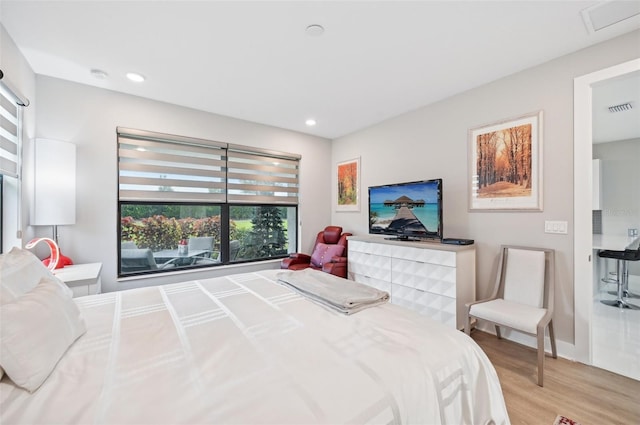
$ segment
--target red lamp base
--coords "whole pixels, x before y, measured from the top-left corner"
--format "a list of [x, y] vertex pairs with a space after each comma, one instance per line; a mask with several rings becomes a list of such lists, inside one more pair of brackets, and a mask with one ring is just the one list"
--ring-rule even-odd
[[[55, 269], [60, 269], [64, 267], [69, 265], [73, 265], [73, 261], [68, 257], [64, 255], [60, 252], [58, 261], [55, 267]], [[52, 257], [48, 257], [42, 260], [42, 261], [44, 265], [48, 267]]]

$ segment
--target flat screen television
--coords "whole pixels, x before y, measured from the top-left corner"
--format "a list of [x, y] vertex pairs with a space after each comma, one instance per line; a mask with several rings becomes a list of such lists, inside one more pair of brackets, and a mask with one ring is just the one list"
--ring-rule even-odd
[[442, 191], [442, 179], [434, 179], [419, 181], [368, 187], [369, 201], [369, 233], [387, 235], [392, 236], [388, 239], [411, 240], [434, 239], [442, 240], [443, 232]]

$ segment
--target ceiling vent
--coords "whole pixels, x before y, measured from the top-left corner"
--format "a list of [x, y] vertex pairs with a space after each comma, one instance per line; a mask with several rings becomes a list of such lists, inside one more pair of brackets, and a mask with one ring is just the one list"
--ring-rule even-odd
[[632, 109], [632, 107], [631, 103], [624, 103], [622, 104], [616, 105], [608, 107], [609, 112], [613, 113], [620, 112]]
[[598, 31], [625, 20], [640, 14], [640, 2], [636, 1], [631, 1], [616, 0], [612, 1], [602, 2], [581, 11], [582, 17], [589, 33], [593, 34]]

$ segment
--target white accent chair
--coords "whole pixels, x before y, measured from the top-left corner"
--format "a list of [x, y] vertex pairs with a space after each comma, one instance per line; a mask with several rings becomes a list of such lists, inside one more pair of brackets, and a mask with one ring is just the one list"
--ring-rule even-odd
[[466, 304], [465, 331], [469, 336], [471, 328], [471, 318], [484, 320], [494, 324], [497, 337], [501, 339], [500, 326], [506, 327], [529, 334], [537, 337], [537, 357], [538, 385], [543, 387], [543, 378], [545, 330], [548, 326], [553, 359], [557, 357], [556, 347], [552, 321], [555, 279], [554, 250], [549, 249], [502, 245], [500, 252], [500, 260], [496, 275], [494, 291], [490, 298]]

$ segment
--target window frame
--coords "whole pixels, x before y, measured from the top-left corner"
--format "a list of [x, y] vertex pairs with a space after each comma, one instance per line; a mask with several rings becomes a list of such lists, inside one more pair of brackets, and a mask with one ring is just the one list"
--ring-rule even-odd
[[[143, 202], [127, 200], [118, 202], [118, 238], [117, 242], [118, 254], [117, 272], [118, 278], [122, 278], [145, 275], [160, 274], [170, 272], [179, 272], [188, 270], [213, 268], [239, 264], [255, 263], [287, 258], [291, 252], [296, 252], [298, 243], [298, 233], [296, 227], [292, 233], [287, 231], [287, 252], [266, 257], [248, 259], [230, 260], [230, 244], [231, 240], [230, 233], [231, 225], [230, 210], [234, 207], [248, 207], [253, 208], [266, 207], [289, 208], [294, 215], [286, 219], [293, 224], [298, 223], [299, 205], [266, 204], [208, 203], [163, 203], [147, 201]], [[184, 265], [177, 268], [147, 270], [122, 273], [122, 209], [122, 205], [153, 205], [176, 206], [208, 206], [220, 208], [220, 229], [219, 262], [210, 264], [198, 264]], [[290, 235], [294, 236], [292, 241]]]
[[[22, 222], [21, 218], [22, 210], [22, 173], [23, 151], [23, 129], [24, 109], [30, 105], [29, 101], [0, 74], [0, 140], [0, 174], [3, 178], [0, 182], [0, 196], [2, 200], [0, 204], [0, 253], [7, 251], [13, 246], [20, 246], [22, 237]], [[10, 127], [16, 127], [13, 131]]]
[[4, 176], [0, 172], [0, 254], [4, 253], [4, 204], [5, 206], [4, 197]]
[[[118, 169], [117, 274], [118, 278], [219, 267], [230, 265], [261, 262], [288, 257], [290, 253], [296, 252], [298, 244], [299, 182], [301, 155], [299, 155], [225, 143], [117, 127], [118, 151]], [[220, 243], [219, 262], [211, 264], [194, 264], [181, 266], [177, 268], [145, 270], [129, 272], [122, 272], [122, 205], [156, 205], [213, 206], [220, 207]], [[153, 191], [140, 198], [123, 195], [121, 180], [121, 140], [125, 139], [129, 142], [137, 137], [142, 140], [150, 139], [152, 143], [165, 141], [178, 150], [181, 144], [207, 150], [208, 146], [212, 153], [224, 151], [224, 189], [223, 193], [224, 201], [220, 201], [220, 193], [212, 193], [211, 200], [204, 199], [204, 195], [196, 199], [188, 199], [188, 195], [181, 199], [181, 194], [172, 193], [168, 196], [161, 193], [154, 198]], [[243, 259], [230, 261], [230, 209], [237, 206], [293, 208], [287, 212], [287, 252], [263, 258]], [[230, 170], [229, 164], [237, 162], [230, 161], [228, 152], [233, 152], [232, 157], [249, 155], [247, 169], [256, 169], [255, 174], [245, 174], [247, 183], [235, 180], [233, 185], [229, 183], [229, 179], [237, 179], [237, 166]], [[255, 195], [249, 194], [238, 198], [236, 190], [234, 194], [230, 193], [231, 187], [246, 186], [248, 191], [257, 190]], [[150, 187], [158, 187], [158, 183], [152, 177]], [[274, 173], [285, 177], [274, 179]], [[267, 175], [266, 179], [260, 180], [263, 175]], [[274, 161], [271, 165], [265, 161]], [[295, 223], [293, 230], [290, 223]], [[251, 155], [255, 155], [253, 162]], [[170, 165], [175, 166], [175, 162]]]

